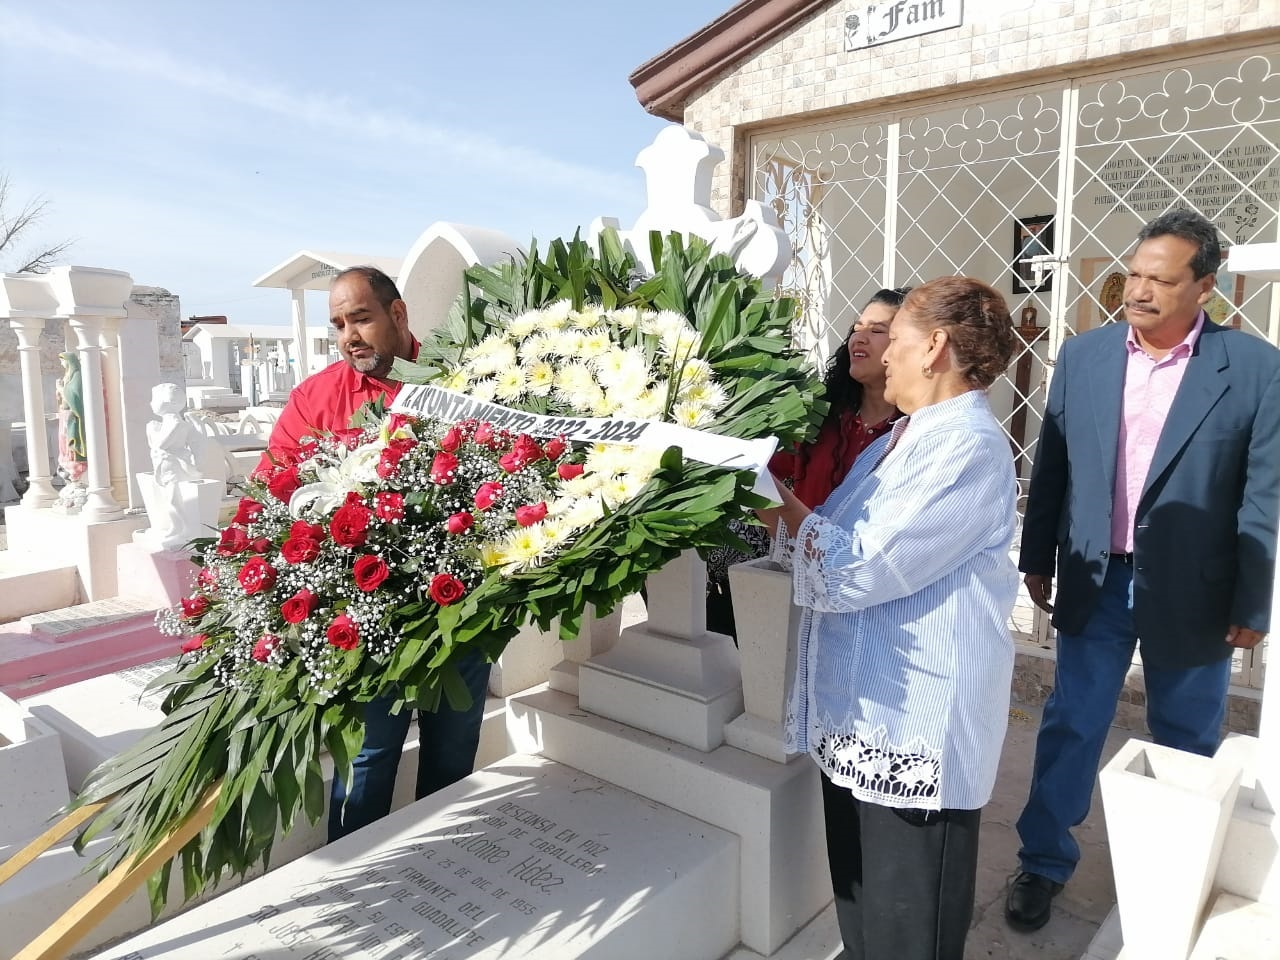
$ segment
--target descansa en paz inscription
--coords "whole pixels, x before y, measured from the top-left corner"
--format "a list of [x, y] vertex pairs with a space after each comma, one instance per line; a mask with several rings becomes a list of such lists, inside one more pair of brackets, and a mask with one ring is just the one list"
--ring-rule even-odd
[[514, 783], [487, 770], [471, 777], [485, 788], [462, 790], [461, 799], [431, 813], [430, 798], [143, 933], [100, 955], [100, 960], [146, 960], [195, 956], [233, 960], [335, 960], [353, 958], [380, 960], [472, 960], [477, 957], [574, 956], [573, 945], [597, 942], [639, 911], [649, 893], [667, 888], [673, 877], [690, 876], [698, 863], [719, 855], [727, 834], [560, 764], [526, 757], [538, 778]]

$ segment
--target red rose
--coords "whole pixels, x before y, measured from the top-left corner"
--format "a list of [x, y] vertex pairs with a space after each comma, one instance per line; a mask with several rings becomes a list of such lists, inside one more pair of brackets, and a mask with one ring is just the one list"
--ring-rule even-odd
[[453, 575], [441, 573], [433, 577], [429, 586], [429, 595], [434, 601], [443, 606], [451, 604], [460, 599], [466, 592], [465, 584]]
[[380, 457], [379, 461], [375, 468], [375, 472], [379, 478], [385, 480], [391, 478], [398, 471], [398, 458], [390, 456], [385, 450]]
[[242, 498], [239, 502], [237, 511], [232, 521], [235, 524], [247, 524], [256, 521], [263, 511], [263, 504], [251, 498]]
[[447, 485], [454, 480], [458, 465], [458, 459], [453, 454], [445, 452], [438, 452], [431, 465], [430, 478], [432, 482], [441, 485]]
[[190, 653], [201, 649], [203, 645], [208, 638], [206, 634], [201, 633], [192, 636], [182, 643], [180, 648], [182, 653]]
[[527, 527], [545, 518], [547, 514], [547, 506], [545, 502], [540, 502], [536, 504], [516, 507], [515, 516], [518, 526]]
[[379, 519], [389, 523], [397, 523], [404, 518], [405, 510], [403, 495], [397, 492], [378, 492], [376, 496], [375, 512]]
[[290, 537], [309, 539], [320, 541], [324, 540], [325, 532], [323, 525], [317, 524], [310, 524], [303, 520], [297, 520], [290, 526]]
[[446, 528], [449, 534], [456, 535], [462, 534], [469, 530], [474, 524], [474, 518], [472, 514], [466, 511], [461, 511], [450, 516], [446, 522]]
[[274, 585], [276, 578], [276, 570], [271, 564], [259, 557], [255, 556], [246, 562], [237, 575], [238, 580], [247, 595], [253, 595], [269, 588]]
[[267, 485], [269, 492], [278, 500], [287, 503], [293, 494], [301, 485], [297, 466], [295, 465], [278, 472], [268, 480]]
[[386, 427], [388, 434], [393, 434], [401, 428], [407, 426], [412, 427], [413, 421], [411, 417], [405, 414], [396, 412], [390, 414], [386, 423]]
[[225, 529], [221, 532], [219, 542], [215, 552], [222, 556], [234, 556], [247, 550], [249, 546], [249, 537], [241, 527], [232, 526]]
[[544, 452], [530, 436], [522, 434], [517, 439], [511, 451], [499, 458], [499, 464], [507, 473], [513, 473], [538, 460], [544, 456]]
[[384, 452], [390, 453], [397, 461], [402, 458], [410, 452], [418, 445], [418, 441], [411, 438], [399, 438], [389, 442]]
[[359, 643], [359, 632], [358, 627], [354, 620], [345, 613], [334, 618], [327, 630], [326, 636], [329, 643], [342, 650], [353, 650]]
[[316, 559], [320, 551], [320, 544], [317, 540], [306, 537], [291, 537], [285, 541], [281, 548], [281, 554], [285, 561], [291, 564], [310, 562]]
[[462, 430], [455, 426], [449, 429], [443, 436], [440, 441], [439, 446], [441, 450], [450, 453], [454, 453], [459, 449], [463, 442], [463, 435]]
[[495, 431], [493, 425], [488, 422], [482, 422], [475, 428], [474, 441], [479, 444], [492, 446], [495, 439]]
[[562, 456], [567, 448], [567, 445], [563, 437], [558, 437], [549, 441], [545, 446], [545, 454], [548, 459], [554, 460]]
[[382, 558], [374, 555], [365, 555], [356, 560], [353, 569], [353, 575], [357, 588], [364, 592], [371, 592], [387, 579], [390, 572], [388, 566]]
[[306, 620], [309, 615], [315, 610], [318, 604], [316, 595], [304, 587], [281, 605], [281, 615], [286, 622], [292, 624], [298, 624]]
[[582, 475], [585, 469], [584, 465], [572, 463], [564, 463], [557, 466], [557, 474], [561, 480], [570, 480]]
[[259, 662], [266, 662], [274, 649], [280, 645], [281, 641], [279, 637], [271, 634], [264, 634], [255, 644], [252, 650], [251, 655], [253, 659]]
[[344, 501], [344, 505], [364, 505], [364, 499], [360, 493], [354, 490], [352, 490], [347, 493]]
[[249, 546], [252, 551], [257, 554], [265, 554], [272, 548], [272, 541], [262, 536], [251, 541]]
[[499, 457], [498, 462], [501, 468], [507, 473], [514, 473], [524, 468], [528, 463], [527, 459], [517, 452], [513, 450]]
[[483, 511], [491, 508], [501, 496], [503, 492], [502, 484], [495, 482], [486, 482], [481, 484], [474, 496], [474, 504], [477, 509]]
[[355, 548], [363, 545], [366, 540], [367, 527], [373, 515], [370, 510], [359, 504], [348, 503], [336, 511], [329, 525], [330, 532], [335, 542], [342, 546]]
[[189, 598], [184, 598], [180, 600], [183, 618], [186, 619], [194, 619], [203, 615], [210, 607], [210, 600], [205, 596], [198, 594]]

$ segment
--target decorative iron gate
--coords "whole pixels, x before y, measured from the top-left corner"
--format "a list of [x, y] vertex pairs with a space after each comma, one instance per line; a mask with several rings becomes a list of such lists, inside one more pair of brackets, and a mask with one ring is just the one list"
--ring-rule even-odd
[[[1197, 210], [1217, 224], [1225, 244], [1280, 240], [1280, 50], [1265, 49], [1026, 88], [959, 103], [941, 102], [911, 111], [815, 124], [752, 138], [752, 197], [773, 206], [793, 242], [794, 256], [782, 285], [801, 300], [804, 313], [796, 338], [818, 364], [839, 343], [871, 294], [881, 286], [913, 285], [941, 275], [964, 274], [988, 281], [1005, 293], [1024, 342], [1008, 373], [991, 391], [992, 404], [1010, 437], [1020, 484], [1028, 480], [1053, 360], [1065, 338], [1118, 317], [1129, 249], [1143, 223], [1180, 204]], [[1280, 301], [1268, 283], [1220, 271], [1217, 294], [1206, 309], [1213, 318], [1280, 344]], [[1023, 598], [1010, 625], [1021, 638], [1042, 644], [1050, 637], [1047, 619]], [[1237, 655], [1237, 683], [1261, 687], [1264, 651]]]

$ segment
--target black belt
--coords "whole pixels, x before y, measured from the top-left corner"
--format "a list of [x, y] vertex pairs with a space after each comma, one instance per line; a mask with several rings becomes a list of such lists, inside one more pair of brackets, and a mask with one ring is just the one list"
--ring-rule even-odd
[[1134, 553], [1124, 553], [1110, 552], [1103, 555], [1111, 561], [1119, 562], [1128, 565], [1133, 565]]

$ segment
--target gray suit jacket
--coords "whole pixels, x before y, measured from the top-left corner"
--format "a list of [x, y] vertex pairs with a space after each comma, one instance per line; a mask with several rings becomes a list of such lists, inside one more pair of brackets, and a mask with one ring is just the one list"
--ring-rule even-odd
[[[1206, 321], [1158, 441], [1134, 521], [1134, 622], [1146, 662], [1160, 667], [1181, 668], [1211, 663], [1232, 653], [1224, 638], [1229, 624], [1265, 631], [1269, 626], [1280, 498], [1280, 351], [1259, 338]], [[1127, 324], [1117, 322], [1068, 340], [1059, 353], [1033, 468], [1019, 563], [1022, 572], [1049, 575], [1057, 568], [1054, 625], [1064, 633], [1081, 633], [1093, 611], [1106, 570], [1125, 369]]]

